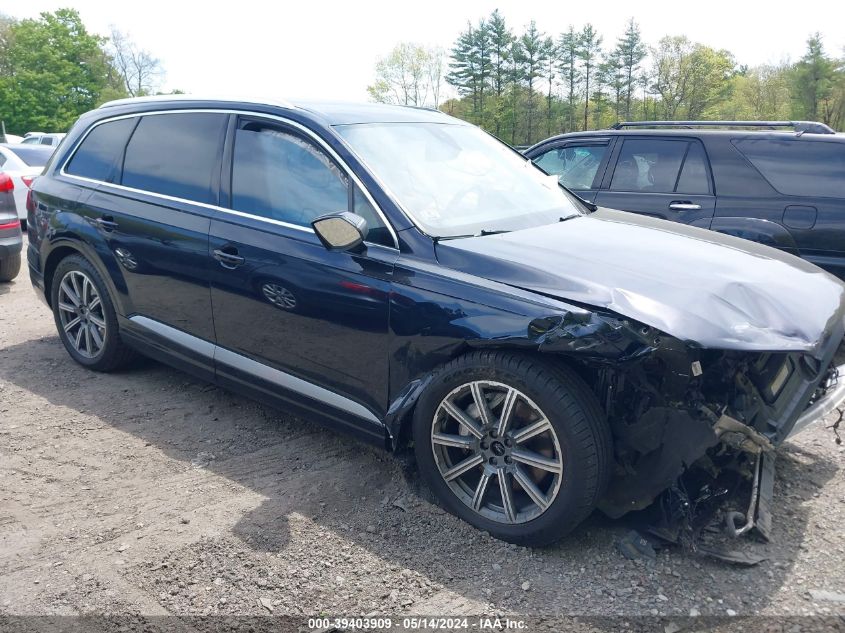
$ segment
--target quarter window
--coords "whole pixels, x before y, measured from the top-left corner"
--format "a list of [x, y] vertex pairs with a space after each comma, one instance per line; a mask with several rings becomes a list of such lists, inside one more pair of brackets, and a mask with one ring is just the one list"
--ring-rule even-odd
[[118, 166], [130, 135], [138, 119], [133, 117], [106, 122], [96, 126], [90, 131], [74, 154], [65, 171], [70, 174], [105, 182], [112, 182], [118, 178]]
[[830, 197], [845, 198], [845, 143], [792, 138], [786, 139], [742, 139], [733, 141], [736, 147], [780, 193], [788, 195]]
[[216, 187], [213, 187], [215, 167], [219, 171], [219, 161], [222, 149], [222, 141], [228, 115], [217, 113], [176, 113], [170, 114], [149, 115], [142, 117], [127, 147], [121, 184], [129, 187], [207, 204], [217, 203]]
[[684, 160], [677, 186], [675, 190], [679, 193], [696, 194], [700, 194], [705, 195], [710, 193], [709, 177], [704, 150], [701, 144], [697, 142], [692, 142]]
[[600, 145], [568, 146], [551, 149], [532, 160], [548, 174], [557, 175], [561, 184], [570, 189], [579, 190], [591, 189], [598, 169], [602, 162], [607, 149], [607, 144]]
[[393, 245], [392, 238], [377, 213], [357, 188], [350, 194], [350, 183], [345, 173], [327, 156], [309, 141], [280, 128], [259, 123], [247, 123], [236, 130], [232, 171], [232, 209], [302, 227], [310, 227], [312, 221], [322, 215], [334, 212], [352, 210], [366, 219], [369, 227], [368, 242]]

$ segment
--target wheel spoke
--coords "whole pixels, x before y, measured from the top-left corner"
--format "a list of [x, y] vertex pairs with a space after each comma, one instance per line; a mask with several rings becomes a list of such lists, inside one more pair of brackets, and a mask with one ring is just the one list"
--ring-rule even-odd
[[95, 294], [89, 305], [88, 304], [89, 311], [92, 311], [99, 307], [101, 303], [100, 297], [99, 296]]
[[84, 303], [85, 303], [82, 297], [82, 290], [79, 285], [78, 275], [74, 273], [71, 273], [70, 278], [71, 284], [77, 297]]
[[80, 326], [77, 331], [75, 338], [74, 345], [77, 350], [81, 352], [81, 344], [83, 333], [84, 328]]
[[562, 472], [562, 466], [560, 461], [548, 458], [533, 451], [525, 449], [519, 449], [515, 448], [511, 453], [511, 457], [515, 460], [530, 466], [542, 469], [554, 473], [558, 474]]
[[75, 290], [71, 286], [66, 279], [62, 281], [60, 288], [72, 303], [76, 307], [80, 306], [81, 301]]
[[478, 438], [483, 437], [483, 431], [476, 421], [471, 418], [463, 411], [455, 405], [452, 401], [447, 399], [443, 401], [442, 406], [446, 411], [450, 415], [454, 418], [473, 435]]
[[101, 336], [97, 327], [93, 324], [89, 324], [90, 334], [96, 347], [97, 352], [102, 348], [103, 344], [103, 340]]
[[498, 472], [498, 480], [504, 511], [508, 522], [511, 523], [515, 522], [516, 518], [516, 511], [512, 493], [510, 477], [504, 469], [500, 469]]
[[477, 454], [471, 456], [444, 472], [443, 477], [447, 482], [452, 480], [463, 474], [473, 468], [483, 463], [484, 460], [482, 456]]
[[89, 296], [90, 292], [89, 287], [90, 283], [87, 277], [83, 277], [82, 281], [81, 296], [83, 303], [87, 305], [89, 301]]
[[92, 338], [90, 328], [85, 326], [82, 328], [84, 332], [85, 346], [86, 353], [90, 355], [93, 354], [92, 347]]
[[499, 437], [502, 437], [505, 433], [510, 422], [510, 420], [518, 395], [518, 390], [510, 388], [507, 392], [503, 402], [499, 421], [498, 422], [497, 430]]
[[81, 318], [77, 316], [73, 319], [64, 325], [64, 329], [66, 333], [69, 333], [71, 329], [81, 322]]
[[488, 472], [484, 472], [481, 477], [474, 493], [472, 504], [473, 509], [478, 510], [481, 508], [483, 501], [491, 476]]
[[487, 401], [480, 383], [476, 382], [472, 382], [470, 387], [473, 399], [478, 410], [482, 426], [486, 428], [491, 424], [492, 416]]
[[513, 470], [513, 476], [519, 484], [525, 491], [534, 503], [542, 509], [540, 510], [545, 510], [549, 504], [546, 498], [520, 466], [515, 466]]
[[63, 302], [60, 301], [58, 305], [60, 310], [62, 310], [66, 312], [75, 313], [76, 309], [73, 305]]
[[97, 326], [97, 327], [104, 330], [106, 326], [105, 321], [95, 316], [89, 312], [88, 318], [90, 322]]
[[473, 438], [469, 436], [465, 436], [450, 434], [436, 433], [432, 435], [432, 442], [440, 445], [466, 449], [470, 449], [474, 442]]
[[512, 436], [513, 441], [518, 444], [523, 442], [550, 429], [551, 427], [549, 420], [543, 416], [541, 419], [515, 432]]

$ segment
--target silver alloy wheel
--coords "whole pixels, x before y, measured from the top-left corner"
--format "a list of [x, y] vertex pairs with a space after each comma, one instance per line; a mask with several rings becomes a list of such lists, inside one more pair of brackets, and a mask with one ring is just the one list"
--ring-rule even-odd
[[533, 401], [517, 389], [495, 381], [474, 381], [462, 385], [450, 392], [440, 403], [432, 421], [431, 444], [435, 460], [441, 475], [454, 494], [467, 506], [482, 516], [501, 523], [514, 524], [527, 522], [536, 518], [548, 509], [557, 496], [563, 476], [563, 460], [559, 440], [550, 421]]
[[297, 304], [296, 298], [291, 291], [284, 287], [274, 283], [267, 283], [262, 286], [262, 291], [265, 296], [270, 302], [279, 307], [290, 310], [295, 308]]
[[94, 284], [86, 274], [77, 270], [72, 270], [61, 279], [58, 295], [58, 307], [61, 325], [69, 342], [79, 354], [87, 358], [95, 358], [102, 350], [105, 344], [107, 327], [101, 299]]

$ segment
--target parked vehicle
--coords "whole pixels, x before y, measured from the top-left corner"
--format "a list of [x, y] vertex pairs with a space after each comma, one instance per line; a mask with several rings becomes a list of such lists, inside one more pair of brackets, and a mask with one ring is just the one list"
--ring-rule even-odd
[[8, 174], [0, 171], [0, 282], [8, 282], [14, 279], [19, 273], [21, 266], [22, 236], [20, 222], [16, 211], [13, 193], [14, 189], [14, 182]]
[[[802, 257], [845, 280], [845, 135], [836, 134], [824, 124], [808, 122], [623, 122], [608, 130], [558, 135], [525, 150], [525, 155], [580, 196], [599, 205], [689, 224], [756, 241]], [[773, 131], [783, 127], [795, 128], [793, 132]]]
[[42, 145], [56, 148], [61, 141], [66, 135], [65, 133], [54, 133], [28, 132], [21, 142], [22, 144], [31, 145]]
[[33, 179], [40, 174], [53, 152], [49, 147], [32, 147], [21, 144], [0, 144], [0, 169], [12, 178], [14, 185], [14, 197], [18, 216], [22, 222], [26, 220], [26, 196]]
[[391, 106], [229, 101], [166, 97], [111, 102], [81, 117], [31, 191], [28, 260], [33, 285], [52, 309], [61, 341], [75, 362], [97, 371], [115, 371], [138, 351], [226, 387], [364, 437], [393, 451], [413, 447], [421, 474], [448, 510], [501, 539], [524, 544], [547, 544], [571, 530], [597, 506], [614, 517], [649, 504], [689, 468], [740, 469], [766, 477], [770, 449], [845, 399], [832, 359], [845, 330], [845, 285], [819, 268], [779, 250], [693, 227], [584, 205], [523, 157], [475, 127], [431, 110]]

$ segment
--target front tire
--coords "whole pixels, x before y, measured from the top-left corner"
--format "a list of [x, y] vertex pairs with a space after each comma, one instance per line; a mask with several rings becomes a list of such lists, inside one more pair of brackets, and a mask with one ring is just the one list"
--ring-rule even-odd
[[420, 398], [414, 413], [413, 429], [416, 458], [422, 476], [445, 509], [499, 539], [522, 545], [539, 546], [550, 544], [571, 531], [593, 511], [606, 487], [612, 463], [612, 443], [609, 429], [597, 401], [583, 381], [569, 369], [522, 355], [495, 351], [472, 353], [449, 362], [436, 376]]
[[0, 260], [0, 282], [9, 282], [16, 278], [20, 271], [21, 267], [22, 258], [20, 253], [16, 253]]
[[113, 303], [103, 279], [91, 263], [81, 255], [73, 255], [62, 260], [54, 272], [51, 293], [51, 303], [59, 335], [67, 351], [76, 362], [95, 371], [109, 372], [122, 366], [134, 358], [134, 352], [122, 341], [118, 329], [118, 322]]

